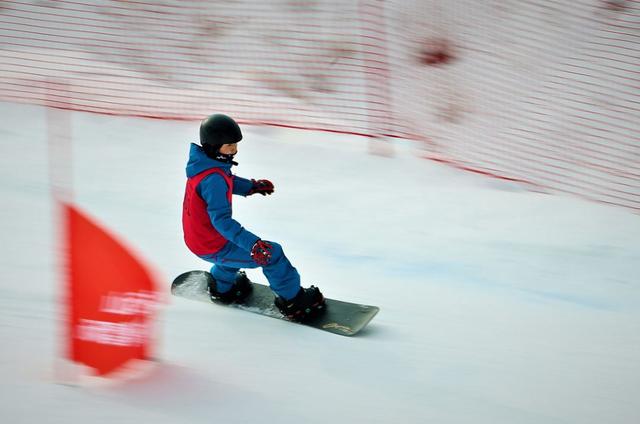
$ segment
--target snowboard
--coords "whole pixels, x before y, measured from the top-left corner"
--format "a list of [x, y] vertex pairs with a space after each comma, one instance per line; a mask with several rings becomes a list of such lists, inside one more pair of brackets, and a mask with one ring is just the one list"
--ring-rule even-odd
[[[269, 286], [252, 282], [253, 286], [252, 292], [247, 298], [243, 304], [226, 304], [211, 300], [208, 291], [208, 280], [213, 278], [209, 272], [203, 271], [190, 271], [177, 276], [171, 285], [171, 293], [176, 296], [188, 299], [230, 307], [270, 317], [292, 322], [282, 315], [274, 304], [274, 295]], [[325, 311], [319, 316], [308, 322], [298, 324], [345, 336], [354, 336], [363, 330], [378, 312], [379, 308], [375, 306], [352, 303], [333, 299], [325, 298], [326, 302]]]

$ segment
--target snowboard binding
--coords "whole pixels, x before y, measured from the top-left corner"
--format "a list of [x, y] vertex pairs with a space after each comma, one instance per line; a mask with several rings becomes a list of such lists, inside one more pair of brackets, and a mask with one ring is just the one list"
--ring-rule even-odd
[[324, 297], [318, 288], [312, 285], [308, 288], [301, 288], [295, 297], [288, 301], [277, 295], [274, 301], [275, 305], [286, 318], [292, 321], [299, 322], [307, 322], [323, 314], [326, 303]]
[[239, 271], [236, 276], [235, 282], [230, 290], [222, 293], [218, 292], [215, 278], [212, 277], [208, 278], [208, 290], [212, 301], [216, 302], [220, 302], [224, 304], [239, 303], [243, 303], [252, 291], [253, 287], [251, 282], [244, 271]]

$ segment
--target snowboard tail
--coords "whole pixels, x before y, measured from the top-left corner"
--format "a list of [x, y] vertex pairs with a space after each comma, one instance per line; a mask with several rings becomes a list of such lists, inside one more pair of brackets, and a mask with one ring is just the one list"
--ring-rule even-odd
[[[171, 289], [172, 295], [192, 300], [215, 304], [227, 307], [231, 307], [269, 317], [292, 322], [280, 313], [274, 302], [274, 295], [269, 286], [253, 282], [253, 291], [242, 304], [226, 304], [212, 300], [208, 292], [207, 279], [211, 278], [209, 273], [205, 271], [189, 271], [178, 276], [172, 283]], [[365, 328], [379, 311], [378, 306], [366, 305], [325, 298], [326, 303], [325, 310], [321, 315], [309, 321], [300, 324], [336, 334], [347, 336], [355, 335]]]

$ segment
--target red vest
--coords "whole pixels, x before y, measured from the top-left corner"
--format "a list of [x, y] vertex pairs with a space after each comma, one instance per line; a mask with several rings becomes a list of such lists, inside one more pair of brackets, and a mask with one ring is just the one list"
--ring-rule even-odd
[[185, 195], [183, 203], [183, 211], [182, 220], [185, 244], [195, 254], [199, 256], [209, 255], [218, 252], [228, 241], [215, 229], [207, 212], [207, 205], [197, 192], [196, 189], [202, 180], [209, 175], [216, 173], [224, 177], [228, 187], [227, 196], [230, 206], [232, 201], [233, 182], [232, 178], [219, 168], [211, 168], [200, 173], [188, 179], [186, 184]]

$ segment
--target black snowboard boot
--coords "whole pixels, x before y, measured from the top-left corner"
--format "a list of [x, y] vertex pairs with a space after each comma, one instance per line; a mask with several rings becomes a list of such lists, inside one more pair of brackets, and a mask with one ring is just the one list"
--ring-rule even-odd
[[239, 271], [236, 276], [235, 282], [229, 291], [223, 293], [219, 293], [216, 288], [216, 281], [212, 276], [209, 280], [209, 293], [213, 301], [221, 302], [225, 304], [236, 303], [242, 303], [252, 291], [253, 287], [251, 282], [244, 271]]
[[282, 314], [292, 321], [301, 322], [309, 321], [318, 316], [324, 311], [325, 303], [324, 297], [318, 288], [313, 285], [306, 289], [301, 287], [297, 295], [292, 299], [288, 301], [277, 295], [275, 299], [275, 304]]

